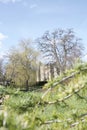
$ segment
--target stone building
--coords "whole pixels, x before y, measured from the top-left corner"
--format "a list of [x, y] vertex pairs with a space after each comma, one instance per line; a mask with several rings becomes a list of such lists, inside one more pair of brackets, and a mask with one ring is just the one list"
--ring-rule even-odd
[[55, 76], [55, 79], [58, 75], [55, 67], [53, 64], [43, 64], [40, 62], [39, 61], [37, 72], [37, 81], [45, 81], [52, 80]]

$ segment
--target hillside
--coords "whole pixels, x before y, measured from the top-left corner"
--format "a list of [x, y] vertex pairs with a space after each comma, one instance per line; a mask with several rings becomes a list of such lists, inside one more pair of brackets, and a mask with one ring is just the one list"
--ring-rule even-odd
[[0, 110], [0, 130], [87, 130], [87, 80], [87, 63], [84, 63], [79, 65], [73, 69], [62, 74], [57, 78], [52, 81], [49, 81], [43, 88], [43, 89], [38, 92], [21, 92], [20, 90], [11, 88], [0, 87], [0, 103], [1, 101]]

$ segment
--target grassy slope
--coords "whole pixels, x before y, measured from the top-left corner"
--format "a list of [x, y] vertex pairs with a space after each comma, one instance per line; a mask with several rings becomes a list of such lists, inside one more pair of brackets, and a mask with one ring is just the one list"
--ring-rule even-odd
[[[56, 79], [55, 79], [44, 86], [46, 92], [42, 91], [43, 92], [30, 92], [32, 93], [26, 92], [25, 93], [14, 89], [3, 89], [3, 87], [0, 88], [0, 92], [3, 97], [4, 95], [4, 99], [2, 109], [0, 112], [0, 129], [7, 130], [79, 130], [87, 130], [87, 64], [83, 64], [72, 70], [68, 72], [67, 72]], [[6, 95], [10, 95], [8, 99], [6, 99]]]

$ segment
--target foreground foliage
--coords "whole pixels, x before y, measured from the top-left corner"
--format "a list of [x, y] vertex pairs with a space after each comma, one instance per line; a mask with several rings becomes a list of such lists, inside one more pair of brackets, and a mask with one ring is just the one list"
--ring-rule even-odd
[[9, 88], [0, 87], [0, 94], [1, 100], [3, 100], [0, 106], [0, 129], [3, 130], [64, 130], [86, 130], [87, 128], [87, 64], [82, 64], [80, 65], [74, 69], [61, 75], [61, 76], [45, 85], [43, 89], [41, 91], [37, 92], [21, 92], [21, 91]]

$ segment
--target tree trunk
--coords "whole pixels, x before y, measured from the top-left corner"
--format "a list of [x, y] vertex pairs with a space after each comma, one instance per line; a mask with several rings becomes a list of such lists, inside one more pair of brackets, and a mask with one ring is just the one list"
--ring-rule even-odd
[[54, 77], [54, 68], [52, 64], [50, 64], [50, 69], [51, 81]]
[[29, 87], [28, 80], [26, 80], [26, 91], [28, 91]]

